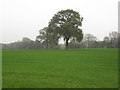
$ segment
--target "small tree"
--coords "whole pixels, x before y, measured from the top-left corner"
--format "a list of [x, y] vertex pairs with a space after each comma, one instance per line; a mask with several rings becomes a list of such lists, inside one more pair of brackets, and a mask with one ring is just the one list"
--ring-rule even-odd
[[109, 34], [109, 38], [111, 42], [111, 47], [113, 48], [117, 48], [118, 46], [118, 37], [119, 33], [115, 31], [114, 31], [110, 33]]
[[86, 47], [88, 48], [95, 47], [94, 45], [97, 40], [97, 38], [91, 34], [85, 34], [84, 39], [83, 37], [83, 41], [85, 46]]
[[44, 47], [45, 45], [45, 48], [52, 48], [50, 49], [54, 48], [56, 48], [54, 47], [58, 45], [58, 40], [56, 39], [58, 39], [56, 35], [50, 32], [49, 33], [49, 29], [50, 28], [46, 27], [40, 30], [39, 31], [39, 36], [35, 37], [37, 38], [35, 39], [43, 44]]

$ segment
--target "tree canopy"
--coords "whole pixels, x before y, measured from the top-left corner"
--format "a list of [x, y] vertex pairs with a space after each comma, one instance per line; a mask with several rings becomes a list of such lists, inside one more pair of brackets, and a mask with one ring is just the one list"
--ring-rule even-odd
[[68, 48], [68, 41], [73, 39], [79, 42], [83, 39], [83, 35], [82, 30], [80, 27], [82, 26], [83, 17], [81, 17], [79, 13], [75, 11], [68, 9], [66, 10], [62, 10], [60, 11], [56, 14], [55, 14], [49, 23], [48, 28], [49, 28], [48, 30], [49, 34], [50, 32], [52, 36], [53, 35], [55, 38], [56, 39], [58, 40], [58, 38], [63, 37], [64, 40], [66, 44], [66, 48]]

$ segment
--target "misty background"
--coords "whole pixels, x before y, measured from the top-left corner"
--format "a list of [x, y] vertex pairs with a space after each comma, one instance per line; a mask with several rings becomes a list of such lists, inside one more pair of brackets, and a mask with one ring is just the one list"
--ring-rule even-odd
[[37, 35], [39, 35], [39, 30], [47, 26], [52, 16], [60, 10], [72, 9], [80, 13], [80, 15], [84, 18], [82, 27], [84, 35], [86, 33], [91, 33], [95, 36], [100, 40], [101, 40], [111, 32], [114, 31], [118, 31], [118, 1], [120, 0], [1, 0], [0, 3], [1, 3], [0, 7], [1, 9], [0, 26], [2, 37], [1, 35], [2, 39], [0, 41], [3, 43], [7, 43], [14, 42], [20, 40], [22, 40], [23, 37], [27, 37], [31, 39], [31, 40], [35, 40]]

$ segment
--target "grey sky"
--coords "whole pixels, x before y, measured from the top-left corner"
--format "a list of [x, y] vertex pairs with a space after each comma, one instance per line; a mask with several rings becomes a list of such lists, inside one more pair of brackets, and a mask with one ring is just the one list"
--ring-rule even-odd
[[82, 15], [84, 19], [82, 29], [83, 29], [83, 33], [90, 33], [97, 37], [98, 39], [102, 40], [105, 36], [109, 34], [109, 32], [116, 31], [118, 30], [118, 1], [120, 0], [1, 0], [1, 6], [0, 4], [1, 12], [0, 24], [1, 26], [0, 28], [2, 32], [2, 42], [5, 43], [13, 42], [19, 40], [20, 40], [24, 37], [27, 37], [33, 40], [35, 40], [36, 36], [39, 34], [39, 30], [47, 26], [48, 24], [48, 23], [54, 14], [58, 12], [59, 10], [72, 9], [80, 13], [81, 17]]

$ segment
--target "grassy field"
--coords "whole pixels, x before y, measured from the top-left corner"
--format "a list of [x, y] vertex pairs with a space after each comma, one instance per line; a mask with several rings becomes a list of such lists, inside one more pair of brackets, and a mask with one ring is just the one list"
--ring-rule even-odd
[[117, 49], [77, 49], [75, 50], [3, 50], [3, 77], [3, 88], [52, 88], [117, 88], [118, 86], [118, 54]]

